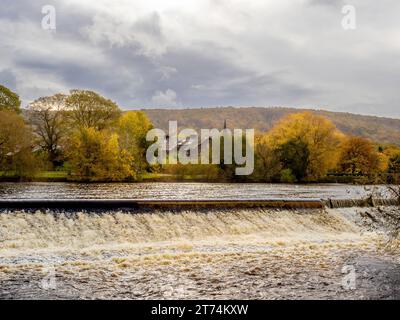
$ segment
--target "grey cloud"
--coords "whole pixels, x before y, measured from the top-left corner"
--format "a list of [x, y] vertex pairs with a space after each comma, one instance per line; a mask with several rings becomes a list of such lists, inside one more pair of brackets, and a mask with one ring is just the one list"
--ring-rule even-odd
[[166, 82], [161, 84], [163, 89], [170, 87], [177, 91], [184, 106], [190, 106], [194, 107], [222, 105], [265, 105], [266, 99], [269, 103], [276, 104], [280, 98], [283, 104], [296, 102], [296, 98], [308, 96], [312, 94], [311, 90], [299, 85], [288, 84], [283, 80], [279, 79], [279, 75], [275, 74], [260, 74], [235, 65], [223, 59], [218, 53], [218, 49], [212, 50], [212, 46], [208, 46], [208, 50], [201, 52], [192, 50], [188, 51], [182, 50], [178, 52], [170, 52], [164, 58], [169, 65], [175, 67], [177, 72], [173, 77]]
[[325, 6], [330, 7], [337, 8], [346, 4], [350, 4], [343, 0], [309, 0], [309, 5], [314, 6]]
[[149, 17], [141, 18], [134, 24], [134, 28], [137, 30], [150, 34], [156, 38], [162, 39], [161, 38], [163, 37], [161, 23], [160, 15], [156, 12], [153, 12]]
[[42, 6], [46, 4], [51, 4], [52, 1], [42, 0], [35, 1], [15, 0], [2, 0], [1, 4], [0, 17], [2, 19], [7, 19], [15, 22], [15, 21], [23, 19], [36, 19], [40, 21], [41, 11]]
[[16, 77], [14, 73], [9, 69], [5, 69], [5, 70], [0, 71], [0, 84], [1, 84], [11, 89], [12, 90], [16, 90]]
[[[324, 106], [332, 110], [399, 116], [397, 109], [400, 99], [398, 91], [400, 47], [396, 37], [400, 24], [393, 11], [400, 6], [393, 0], [388, 2], [391, 6], [380, 7], [379, 15], [374, 15], [375, 1], [354, 1], [360, 13], [358, 20], [361, 27], [351, 33], [343, 31], [340, 26], [342, 0], [324, 1], [320, 0], [298, 1], [294, 7], [300, 12], [294, 12], [274, 1], [253, 1], [251, 7], [243, 3], [220, 0], [216, 2], [204, 1], [209, 4], [191, 17], [180, 6], [164, 10], [134, 1], [133, 5], [147, 7], [132, 18], [128, 13], [125, 17], [118, 16], [123, 2], [113, 1], [108, 10], [101, 11], [96, 4], [103, 1], [85, 1], [85, 5], [79, 5], [77, 1], [53, 1], [3, 0], [0, 21], [16, 28], [11, 42], [8, 34], [0, 32], [0, 41], [8, 39], [8, 45], [0, 51], [3, 64], [0, 70], [0, 82], [18, 91], [25, 100], [36, 98], [39, 94], [50, 94], [62, 89], [82, 88], [96, 90], [127, 108], [158, 107], [170, 102], [183, 107], [198, 107], [231, 105], [258, 106], [276, 105], [318, 107]], [[57, 11], [57, 30], [53, 38], [45, 36], [34, 38], [35, 50], [25, 47], [35, 30], [40, 30], [41, 6], [45, 4], [55, 4]], [[217, 9], [215, 17], [208, 11], [211, 7]], [[372, 25], [365, 25], [364, 17]], [[388, 14], [387, 19], [382, 19], [382, 14]], [[379, 35], [372, 30], [380, 30]]]

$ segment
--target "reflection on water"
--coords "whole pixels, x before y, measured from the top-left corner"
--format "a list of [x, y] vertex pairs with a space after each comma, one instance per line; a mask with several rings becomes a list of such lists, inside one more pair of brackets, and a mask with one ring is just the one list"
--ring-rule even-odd
[[243, 184], [221, 183], [121, 183], [103, 184], [55, 183], [0, 183], [0, 199], [7, 199], [129, 199], [258, 199], [281, 198], [338, 198], [342, 199], [349, 198], [356, 199], [368, 196], [373, 192], [378, 197], [385, 197], [385, 186], [361, 186], [337, 184], [318, 184], [298, 185], [276, 184]]

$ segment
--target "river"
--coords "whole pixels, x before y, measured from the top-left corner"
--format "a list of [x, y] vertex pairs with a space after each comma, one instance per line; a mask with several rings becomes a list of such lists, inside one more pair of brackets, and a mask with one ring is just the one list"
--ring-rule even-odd
[[[52, 210], [30, 212], [7, 210], [0, 211], [0, 299], [271, 299], [400, 299], [400, 242], [392, 237], [395, 225], [400, 219], [399, 208], [387, 206], [372, 208], [301, 209], [293, 210], [258, 208], [161, 209], [121, 211], [113, 210], [96, 212]], [[374, 193], [384, 197], [384, 187], [337, 185], [213, 184], [197, 183], [81, 184], [58, 183], [1, 183], [0, 198], [5, 199], [133, 199], [258, 199], [281, 198], [334, 198], [339, 199], [362, 198]]]
[[7, 199], [181, 199], [262, 199], [290, 198], [355, 199], [367, 197], [373, 193], [378, 197], [387, 197], [386, 187], [382, 186], [365, 186], [338, 184], [309, 184], [305, 185], [289, 184], [244, 184], [222, 183], [111, 183], [107, 184], [101, 183], [86, 184], [82, 183], [0, 183], [0, 198]]

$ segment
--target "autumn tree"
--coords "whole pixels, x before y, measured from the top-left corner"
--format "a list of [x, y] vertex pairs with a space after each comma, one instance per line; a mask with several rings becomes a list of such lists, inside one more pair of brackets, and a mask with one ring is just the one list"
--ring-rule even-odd
[[339, 152], [338, 148], [343, 136], [336, 128], [332, 122], [325, 118], [314, 114], [310, 112], [303, 112], [301, 113], [291, 114], [280, 120], [271, 130], [268, 135], [274, 151], [278, 151], [284, 145], [292, 141], [299, 145], [302, 144], [308, 148], [308, 163], [305, 176], [305, 180], [317, 180], [326, 175], [328, 170], [335, 167], [337, 163]]
[[388, 167], [388, 172], [394, 174], [399, 174], [400, 176], [400, 153], [395, 153], [397, 154], [394, 154], [390, 157]]
[[66, 134], [65, 116], [64, 115], [67, 96], [62, 94], [57, 94], [47, 97], [42, 97], [29, 104], [28, 109], [28, 115], [29, 121], [32, 126], [35, 133], [38, 138], [38, 144], [46, 153], [49, 161], [55, 166], [61, 163], [62, 141]]
[[347, 173], [353, 175], [366, 175], [368, 176], [375, 173], [379, 172], [379, 157], [374, 145], [372, 142], [362, 137], [355, 136], [351, 136], [346, 138], [341, 148], [341, 152], [339, 162], [339, 167], [342, 172]]
[[68, 110], [68, 114], [73, 126], [76, 128], [94, 128], [98, 130], [109, 128], [115, 124], [120, 117], [121, 111], [116, 103], [99, 95], [99, 94], [92, 91], [82, 90], [72, 90], [66, 100], [66, 109]]
[[90, 128], [84, 128], [75, 132], [70, 141], [69, 150], [69, 162], [73, 179], [85, 181], [114, 181], [131, 180], [136, 178], [136, 174], [132, 169], [131, 164], [134, 158], [127, 151], [120, 148], [117, 134], [106, 131], [100, 131], [90, 126]]
[[275, 181], [279, 181], [280, 177], [280, 173], [282, 169], [282, 165], [277, 155], [274, 151], [268, 138], [266, 134], [262, 135], [257, 135], [255, 138], [255, 167], [254, 172], [252, 175], [252, 179], [258, 181], [268, 182]]
[[5, 172], [13, 172], [14, 175], [21, 177], [32, 177], [38, 168], [38, 164], [32, 152], [32, 137], [29, 129], [26, 125], [22, 117], [14, 112], [8, 111], [0, 111], [0, 171]]
[[22, 112], [21, 111], [20, 107], [21, 103], [19, 96], [15, 93], [13, 92], [9, 89], [4, 86], [0, 85], [0, 111], [12, 111], [18, 113]]
[[124, 113], [118, 121], [117, 130], [119, 137], [120, 146], [131, 154], [136, 159], [132, 165], [137, 173], [140, 173], [144, 171], [149, 167], [146, 158], [146, 151], [150, 143], [146, 141], [146, 137], [147, 133], [153, 126], [146, 114], [142, 111], [130, 111], [125, 113]]

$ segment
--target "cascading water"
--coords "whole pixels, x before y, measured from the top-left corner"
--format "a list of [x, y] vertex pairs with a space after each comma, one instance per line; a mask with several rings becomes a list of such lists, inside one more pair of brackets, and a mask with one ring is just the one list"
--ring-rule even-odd
[[[398, 207], [385, 207], [369, 208], [354, 207], [346, 208], [280, 210], [261, 208], [228, 208], [173, 210], [143, 210], [131, 211], [77, 212], [49, 211], [43, 212], [5, 211], [0, 214], [0, 297], [71, 298], [111, 298], [115, 297], [144, 298], [258, 298], [262, 299], [283, 297], [306, 298], [351, 298], [360, 296], [377, 297], [398, 296], [396, 278], [391, 285], [382, 291], [374, 281], [381, 281], [370, 276], [359, 282], [359, 291], [347, 291], [342, 286], [342, 267], [349, 264], [356, 266], [359, 270], [368, 275], [370, 265], [382, 265], [379, 276], [396, 277], [399, 273], [399, 248], [386, 253], [387, 243], [393, 221], [399, 214]], [[49, 269], [54, 268], [57, 281], [57, 291], [45, 290], [39, 284], [46, 277]]]
[[272, 240], [276, 238], [293, 237], [306, 239], [313, 236], [323, 238], [345, 234], [357, 234], [358, 228], [355, 224], [336, 212], [323, 210], [275, 210], [258, 208], [260, 209], [218, 209], [205, 211], [199, 210], [161, 210], [150, 212], [104, 212], [100, 214], [79, 212], [73, 213], [51, 212], [41, 213], [12, 212], [0, 214], [0, 251], [8, 248], [19, 249], [78, 247], [83, 248], [101, 244], [118, 243], [122, 244], [186, 240], [206, 240], [211, 237], [227, 238], [232, 237], [238, 239], [243, 236], [257, 235], [261, 238]]
[[368, 197], [370, 198], [358, 199], [331, 199], [324, 201], [325, 205], [331, 208], [338, 208], [359, 207], [367, 207], [390, 206], [397, 206], [399, 205], [399, 201], [398, 199], [388, 198], [376, 198]]

